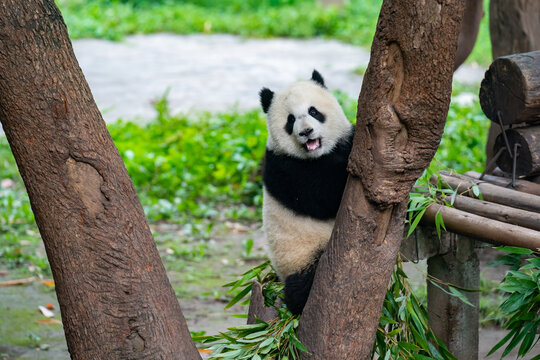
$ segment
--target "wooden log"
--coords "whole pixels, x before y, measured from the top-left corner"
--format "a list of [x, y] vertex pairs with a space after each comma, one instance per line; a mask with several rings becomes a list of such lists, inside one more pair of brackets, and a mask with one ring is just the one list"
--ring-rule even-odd
[[[457, 174], [450, 174], [445, 172], [441, 172], [441, 176], [446, 183], [453, 189], [458, 189], [458, 194], [476, 198], [472, 189], [473, 185], [476, 184], [483, 199], [487, 201], [525, 210], [536, 212], [540, 212], [540, 196], [536, 196], [531, 194], [522, 193], [518, 191], [483, 182], [476, 182], [465, 176]], [[436, 179], [432, 178], [431, 181], [436, 183]]]
[[[502, 56], [533, 51], [540, 49], [540, 13], [540, 1], [536, 0], [489, 0], [489, 20], [492, 54], [492, 58], [496, 59]], [[492, 123], [489, 130], [488, 138], [486, 144], [486, 165], [491, 160], [494, 155], [492, 152], [494, 143], [497, 136], [500, 132], [498, 125]]]
[[437, 212], [441, 212], [446, 230], [459, 234], [464, 235], [490, 243], [497, 245], [515, 246], [530, 249], [536, 251], [540, 251], [540, 232], [515, 225], [505, 223], [480, 216], [439, 204], [432, 204], [426, 211], [422, 220], [430, 223], [434, 223]]
[[[509, 129], [505, 131], [512, 152], [515, 144], [519, 144], [518, 153], [516, 160], [516, 174], [519, 176], [531, 176], [540, 173], [540, 126], [536, 126], [516, 129]], [[513, 163], [513, 159], [506, 150], [497, 160], [497, 165], [504, 171], [508, 173], [512, 173]], [[505, 148], [506, 146], [503, 134], [499, 134], [495, 141], [494, 152], [497, 153], [501, 148]], [[539, 88], [539, 106], [540, 104], [540, 86]], [[540, 62], [539, 64], [539, 78], [540, 76]]]
[[489, 0], [490, 33], [493, 59], [512, 54], [526, 52], [540, 49], [540, 16], [540, 1], [536, 0]]
[[[530, 181], [519, 179], [515, 181], [514, 190], [535, 195], [540, 196], [540, 185]], [[512, 180], [509, 178], [501, 177], [493, 175], [484, 175], [482, 181], [484, 181], [501, 187], [510, 188]], [[479, 181], [481, 174], [477, 172], [472, 171], [468, 171], [464, 175]]]
[[[491, 172], [491, 176], [492, 175], [504, 178], [509, 178], [508, 174], [503, 172], [499, 167], [497, 167]], [[493, 140], [492, 147], [493, 149], [494, 141], [496, 140]]]
[[[455, 197], [453, 205], [457, 209], [506, 223], [512, 224], [540, 231], [540, 213], [522, 210], [507, 206], [459, 195]], [[446, 199], [449, 203], [451, 198], [448, 195]]]
[[278, 316], [278, 312], [275, 308], [266, 306], [264, 303], [264, 297], [262, 293], [262, 285], [256, 279], [252, 283], [252, 291], [248, 313], [248, 317], [247, 324], [255, 324], [257, 319], [259, 319], [268, 322], [272, 320]]
[[540, 120], [540, 51], [527, 52], [498, 58], [491, 64], [482, 81], [479, 96], [482, 109], [488, 118], [494, 122], [498, 121], [498, 115], [499, 111], [505, 125], [527, 122], [528, 123]]

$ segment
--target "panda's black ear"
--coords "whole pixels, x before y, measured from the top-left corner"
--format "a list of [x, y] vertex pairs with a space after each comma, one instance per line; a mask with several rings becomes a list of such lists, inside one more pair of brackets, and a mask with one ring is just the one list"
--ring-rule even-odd
[[326, 88], [325, 83], [324, 85], [324, 80], [322, 76], [318, 71], [314, 69], [312, 75], [311, 80], [314, 81], [319, 84], [323, 87]]
[[274, 94], [274, 92], [267, 88], [262, 88], [260, 92], [259, 93], [261, 105], [264, 112], [265, 113], [267, 113], [270, 106], [272, 102]]

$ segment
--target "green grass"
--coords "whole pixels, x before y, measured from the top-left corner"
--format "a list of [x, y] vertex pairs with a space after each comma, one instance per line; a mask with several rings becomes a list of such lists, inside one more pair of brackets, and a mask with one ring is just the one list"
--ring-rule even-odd
[[262, 112], [257, 111], [224, 113], [220, 114], [201, 113], [191, 118], [181, 115], [171, 115], [168, 110], [167, 100], [164, 98], [156, 104], [157, 118], [144, 127], [130, 122], [118, 122], [109, 126], [109, 130], [125, 162], [127, 168], [137, 188], [147, 215], [151, 220], [197, 218], [257, 219], [262, 201], [260, 164], [264, 151], [266, 140], [266, 127]]
[[[72, 38], [101, 38], [115, 40], [120, 40], [127, 35], [166, 32], [181, 34], [204, 33], [227, 33], [259, 38], [278, 37], [306, 38], [319, 37], [337, 39], [351, 44], [369, 47], [372, 41], [382, 0], [352, 0], [346, 3], [343, 8], [324, 7], [313, 0], [266, 0], [262, 1], [222, 0], [162, 0], [158, 1], [140, 0], [56, 0], [63, 14]], [[482, 21], [477, 43], [468, 61], [488, 65], [491, 60], [491, 48], [489, 38], [487, 14]]]

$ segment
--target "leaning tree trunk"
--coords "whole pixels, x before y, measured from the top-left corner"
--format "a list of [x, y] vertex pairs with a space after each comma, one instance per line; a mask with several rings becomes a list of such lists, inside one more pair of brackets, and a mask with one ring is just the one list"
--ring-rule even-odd
[[45, 245], [53, 274], [69, 351], [73, 359], [201, 359], [192, 341], [176, 297], [169, 283], [135, 190], [117, 150], [114, 145], [74, 55], [64, 22], [53, 0], [0, 1], [0, 118], [28, 192], [37, 223]]
[[348, 169], [350, 173], [330, 243], [319, 263], [311, 293], [300, 321], [299, 336], [310, 352], [309, 359], [369, 359], [384, 297], [403, 235], [404, 220], [408, 195], [415, 181], [429, 164], [440, 142], [449, 105], [455, 53], [464, 0], [427, 0], [422, 2], [394, 0], [384, 0], [371, 52], [371, 59], [364, 80], [359, 100], [356, 131]]

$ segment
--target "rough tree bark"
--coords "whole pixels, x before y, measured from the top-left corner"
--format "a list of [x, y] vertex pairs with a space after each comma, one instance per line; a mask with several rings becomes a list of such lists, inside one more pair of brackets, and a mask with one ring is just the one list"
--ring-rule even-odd
[[[492, 55], [493, 59], [508, 55], [533, 51], [540, 50], [540, 0], [490, 0], [490, 33], [492, 48]], [[486, 146], [486, 164], [494, 157], [493, 147], [496, 138], [500, 132], [499, 126], [491, 123]]]
[[312, 354], [304, 357], [311, 359], [369, 359], [384, 297], [403, 234], [404, 220], [408, 195], [415, 181], [429, 164], [440, 142], [449, 105], [455, 53], [464, 0], [428, 0], [420, 2], [410, 1], [384, 0], [371, 52], [371, 59], [365, 75], [359, 100], [356, 130], [352, 152], [349, 161], [349, 177], [330, 242], [318, 266], [312, 290], [300, 322], [299, 337]]
[[135, 190], [117, 150], [114, 145], [74, 55], [64, 22], [53, 0], [0, 1], [0, 118], [28, 192], [37, 223], [44, 242], [53, 274], [69, 351], [73, 359], [201, 359], [192, 341], [173, 290], [169, 283]]

